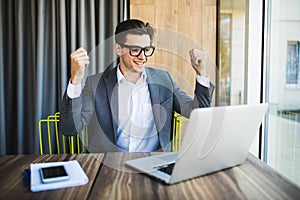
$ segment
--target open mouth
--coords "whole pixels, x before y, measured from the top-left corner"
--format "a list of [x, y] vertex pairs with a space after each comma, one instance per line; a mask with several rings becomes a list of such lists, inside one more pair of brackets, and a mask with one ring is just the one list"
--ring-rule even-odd
[[145, 63], [145, 61], [134, 61], [135, 64], [139, 66], [143, 66]]

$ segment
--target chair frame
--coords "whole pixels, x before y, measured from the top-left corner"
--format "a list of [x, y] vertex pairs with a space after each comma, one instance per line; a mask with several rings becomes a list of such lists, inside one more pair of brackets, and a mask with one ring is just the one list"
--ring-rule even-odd
[[53, 154], [51, 136], [53, 134], [51, 134], [53, 130], [51, 128], [52, 123], [54, 123], [55, 140], [58, 154], [61, 154], [60, 143], [61, 141], [63, 144], [63, 151], [65, 155], [67, 152], [67, 143], [68, 145], [70, 150], [69, 154], [74, 154], [75, 152], [75, 148], [74, 141], [76, 136], [77, 142], [77, 152], [78, 154], [86, 152], [85, 147], [88, 143], [88, 134], [87, 127], [75, 136], [64, 136], [63, 134], [61, 140], [60, 137], [60, 133], [59, 135], [58, 125], [60, 116], [60, 112], [56, 112], [54, 115], [50, 115], [46, 118], [48, 119], [43, 119], [39, 120], [38, 126], [39, 130], [39, 134], [40, 152], [41, 155], [44, 154], [43, 141], [43, 134], [42, 127], [46, 122], [47, 128], [47, 135], [49, 154]]

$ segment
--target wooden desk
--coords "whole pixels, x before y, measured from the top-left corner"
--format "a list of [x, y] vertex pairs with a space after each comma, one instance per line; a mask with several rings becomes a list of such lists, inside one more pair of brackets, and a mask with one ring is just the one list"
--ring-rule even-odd
[[[249, 155], [245, 163], [240, 166], [190, 180], [173, 185], [167, 185], [155, 179], [136, 172], [124, 165], [125, 160], [151, 155], [148, 153], [109, 153], [105, 154], [91, 154], [69, 155], [10, 155], [0, 156], [0, 199], [79, 199], [164, 199], [296, 199], [300, 197], [300, 188], [275, 171], [267, 165], [251, 155]], [[24, 186], [24, 178], [23, 173], [25, 169], [30, 167], [30, 163], [60, 161], [77, 159], [89, 178], [89, 183], [83, 186], [69, 188], [35, 193], [30, 192], [29, 187]]]

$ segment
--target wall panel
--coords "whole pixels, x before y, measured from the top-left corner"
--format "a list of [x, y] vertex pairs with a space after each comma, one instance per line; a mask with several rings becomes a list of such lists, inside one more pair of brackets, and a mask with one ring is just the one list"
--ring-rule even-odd
[[193, 48], [201, 48], [206, 50], [211, 61], [208, 64], [208, 69], [211, 81], [215, 84], [215, 76], [216, 70], [214, 65], [216, 58], [216, 21], [216, 0], [130, 0], [130, 18], [135, 18], [140, 19], [153, 25], [158, 30], [154, 44], [157, 48], [155, 54], [149, 61], [149, 65], [169, 71], [171, 75], [181, 88], [189, 94], [193, 96], [193, 92], [195, 83], [195, 73], [190, 64], [188, 51]]

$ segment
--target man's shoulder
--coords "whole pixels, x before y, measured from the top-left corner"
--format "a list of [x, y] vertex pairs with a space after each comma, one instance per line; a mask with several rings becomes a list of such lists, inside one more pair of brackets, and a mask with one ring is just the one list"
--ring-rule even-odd
[[148, 82], [152, 82], [161, 84], [165, 85], [168, 84], [172, 84], [173, 82], [172, 78], [171, 77], [168, 72], [164, 70], [151, 67], [145, 67], [148, 79]]
[[95, 73], [95, 74], [88, 75], [87, 78], [91, 79], [95, 80], [94, 79], [98, 80], [99, 79], [103, 76], [107, 77], [111, 76], [115, 76], [116, 74], [117, 67], [107, 67], [104, 71]]
[[99, 80], [101, 77], [103, 73], [103, 72], [99, 73], [93, 74], [87, 76], [87, 81], [92, 81], [90, 82], [98, 81], [99, 81]]
[[168, 75], [168, 72], [164, 70], [152, 67], [146, 66], [148, 67], [145, 67], [147, 74], [151, 74], [164, 75]]
[[95, 85], [96, 84], [98, 85], [101, 81], [101, 83], [105, 80], [109, 80], [113, 82], [117, 82], [116, 68], [108, 68], [101, 72], [100, 72], [87, 76], [86, 81], [87, 84]]

